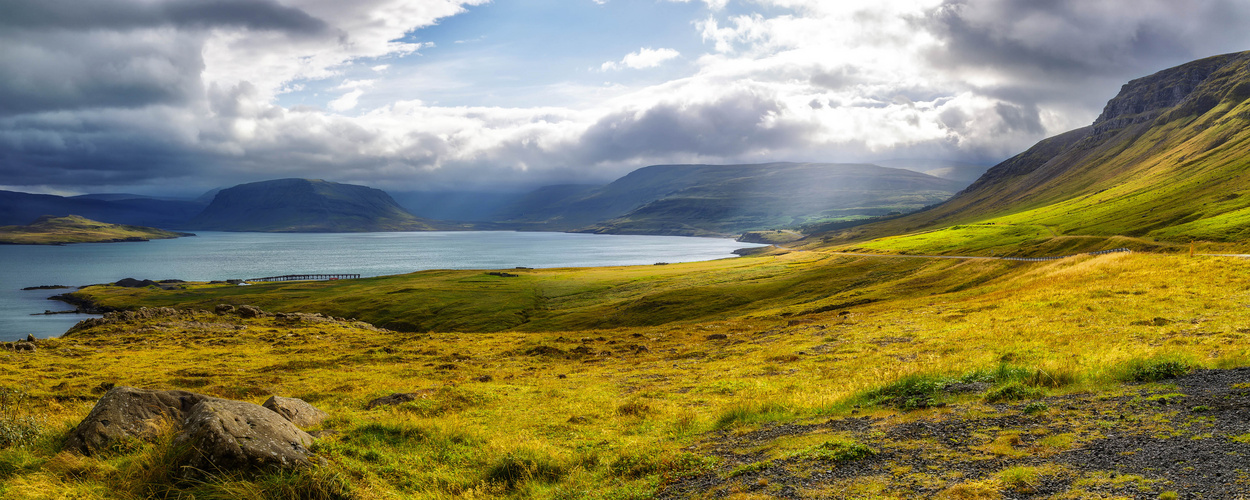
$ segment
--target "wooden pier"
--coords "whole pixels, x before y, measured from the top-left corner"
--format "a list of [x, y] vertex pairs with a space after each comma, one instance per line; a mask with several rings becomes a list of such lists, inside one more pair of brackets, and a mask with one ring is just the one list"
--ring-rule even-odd
[[359, 274], [301, 274], [297, 275], [286, 275], [248, 279], [247, 282], [267, 282], [290, 281], [328, 280], [358, 279], [362, 276]]

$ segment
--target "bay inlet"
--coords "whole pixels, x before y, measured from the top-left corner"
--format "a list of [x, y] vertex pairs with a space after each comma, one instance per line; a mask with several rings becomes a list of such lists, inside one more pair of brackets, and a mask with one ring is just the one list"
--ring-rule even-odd
[[47, 300], [49, 296], [72, 290], [25, 290], [21, 288], [49, 285], [77, 286], [113, 282], [125, 278], [198, 281], [243, 279], [291, 274], [359, 274], [365, 277], [400, 274], [435, 269], [489, 269], [617, 266], [701, 261], [732, 257], [733, 249], [761, 246], [724, 239], [659, 236], [609, 235], [539, 232], [491, 232], [299, 233], [245, 233], [203, 232], [194, 237], [136, 243], [110, 243], [57, 246], [0, 245], [0, 341], [14, 340], [32, 334], [40, 338], [59, 336], [81, 319], [93, 316], [78, 314], [32, 315], [39, 313], [74, 309], [63, 302]]

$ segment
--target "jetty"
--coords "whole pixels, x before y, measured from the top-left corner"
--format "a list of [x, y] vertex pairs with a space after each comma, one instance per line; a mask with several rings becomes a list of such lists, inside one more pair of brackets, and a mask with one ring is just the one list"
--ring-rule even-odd
[[362, 276], [359, 274], [298, 274], [296, 275], [286, 275], [247, 279], [246, 282], [266, 282], [289, 281], [333, 280], [358, 279]]

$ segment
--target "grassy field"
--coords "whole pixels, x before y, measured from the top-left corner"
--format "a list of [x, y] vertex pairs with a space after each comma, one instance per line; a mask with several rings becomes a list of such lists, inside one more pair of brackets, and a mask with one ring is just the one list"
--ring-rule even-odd
[[152, 239], [166, 239], [186, 236], [186, 234], [139, 226], [121, 225], [99, 222], [77, 216], [72, 215], [63, 217], [42, 217], [30, 225], [22, 226], [0, 226], [0, 244], [37, 244], [41, 245], [79, 243], [117, 242], [122, 241], [146, 241]]
[[384, 328], [409, 332], [442, 331], [550, 331], [686, 324], [760, 316], [796, 315], [825, 310], [837, 310], [878, 300], [922, 296], [993, 279], [1019, 269], [1020, 263], [947, 261], [935, 262], [840, 256], [821, 252], [790, 252], [782, 250], [754, 257], [671, 265], [569, 269], [508, 270], [514, 277], [495, 276], [486, 271], [434, 271], [358, 280], [260, 284], [248, 286], [189, 284], [185, 289], [139, 288], [93, 286], [72, 294], [107, 308], [128, 309], [139, 307], [177, 306], [211, 309], [217, 304], [250, 305], [281, 312], [314, 312], [359, 319]]
[[[434, 324], [465, 326], [459, 333], [443, 327], [406, 332], [379, 330], [363, 323], [242, 317], [188, 311], [108, 323], [42, 342], [38, 352], [1, 354], [0, 384], [29, 398], [5, 397], [0, 425], [14, 439], [0, 451], [0, 490], [6, 498], [294, 498], [321, 495], [325, 498], [647, 498], [696, 478], [710, 479], [719, 493], [740, 499], [779, 493], [759, 484], [775, 459], [855, 460], [862, 440], [878, 451], [905, 444], [884, 434], [851, 435], [819, 428], [775, 434], [775, 425], [799, 426], [859, 415], [896, 422], [939, 418], [960, 407], [972, 412], [1006, 393], [1010, 401], [1085, 393], [1115, 395], [1138, 366], [1232, 366], [1250, 365], [1245, 332], [1248, 260], [1140, 254], [1079, 257], [1046, 263], [838, 257], [816, 252], [792, 252], [781, 255], [667, 266], [527, 271], [519, 278], [498, 278], [479, 272], [434, 272], [358, 281], [234, 287], [191, 286], [185, 291], [98, 289], [92, 295], [122, 305], [182, 303], [196, 310], [220, 302], [252, 303], [274, 311], [326, 309], [333, 316], [414, 315]], [[332, 414], [314, 451], [328, 463], [310, 472], [250, 477], [225, 475], [178, 483], [159, 464], [169, 440], [143, 444], [94, 459], [59, 452], [59, 443], [96, 400], [101, 383], [187, 390], [257, 402], [275, 394], [306, 399]], [[938, 470], [886, 470], [856, 484], [858, 498], [904, 498], [918, 476], [951, 498], [998, 498], [1047, 468], [955, 478]], [[399, 406], [365, 410], [366, 401], [392, 392], [418, 392], [423, 398]], [[972, 393], [944, 394], [930, 390], [935, 380], [982, 382]], [[498, 307], [531, 319], [486, 319], [457, 323]], [[750, 436], [729, 455], [720, 450], [735, 436]], [[1068, 471], [1094, 481], [1107, 471]], [[1053, 440], [1072, 448], [1072, 440], [1057, 432]], [[430, 302], [458, 305], [426, 310]], [[954, 496], [973, 489], [987, 496]]]

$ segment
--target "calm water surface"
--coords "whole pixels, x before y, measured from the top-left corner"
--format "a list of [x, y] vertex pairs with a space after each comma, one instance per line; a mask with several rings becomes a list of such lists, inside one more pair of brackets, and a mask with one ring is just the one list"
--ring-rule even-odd
[[732, 250], [755, 245], [725, 239], [550, 233], [488, 232], [437, 232], [312, 234], [232, 233], [204, 232], [195, 237], [137, 243], [80, 244], [64, 246], [0, 245], [0, 340], [23, 338], [30, 332], [39, 338], [57, 336], [88, 315], [30, 316], [44, 311], [73, 309], [63, 302], [45, 300], [52, 295], [70, 290], [21, 291], [25, 287], [45, 285], [75, 286], [112, 282], [129, 277], [141, 279], [202, 281], [252, 278], [288, 274], [360, 274], [366, 277], [399, 274], [432, 269], [503, 269], [521, 266], [539, 268], [653, 264], [657, 262], [689, 262], [732, 257]]

